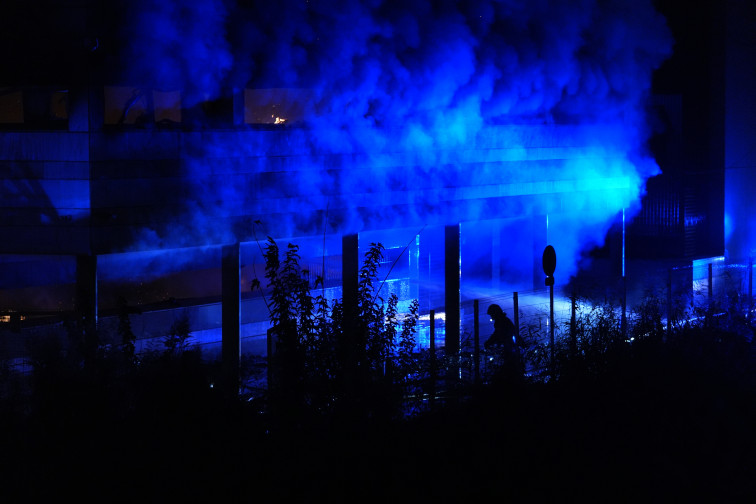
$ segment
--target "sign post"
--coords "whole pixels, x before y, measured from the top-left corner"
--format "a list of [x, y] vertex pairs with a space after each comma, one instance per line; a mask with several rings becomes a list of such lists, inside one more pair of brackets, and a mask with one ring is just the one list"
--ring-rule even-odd
[[550, 317], [549, 321], [550, 341], [550, 364], [552, 379], [554, 374], [555, 360], [554, 325], [554, 279], [553, 275], [556, 267], [556, 256], [555, 249], [549, 244], [544, 250], [542, 258], [543, 271], [546, 274], [545, 285], [550, 287]]

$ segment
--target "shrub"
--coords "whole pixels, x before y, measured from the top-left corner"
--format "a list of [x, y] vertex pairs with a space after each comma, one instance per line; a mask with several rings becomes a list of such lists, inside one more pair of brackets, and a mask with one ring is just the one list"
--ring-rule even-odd
[[[313, 291], [323, 280], [319, 278], [310, 286], [307, 271], [300, 269], [298, 246], [289, 244], [281, 260], [281, 253], [275, 241], [269, 237], [264, 247], [265, 275], [271, 292], [267, 302], [272, 327], [270, 335], [277, 342], [270, 357], [271, 375], [270, 389], [272, 405], [285, 415], [322, 414], [337, 412], [370, 416], [393, 414], [401, 397], [402, 389], [414, 368], [414, 336], [419, 313], [417, 300], [411, 303], [409, 313], [402, 316], [398, 311], [398, 298], [394, 293], [385, 301], [376, 287], [378, 268], [383, 256], [383, 245], [372, 243], [358, 273], [357, 299], [350, 301], [355, 310], [349, 319], [345, 318], [344, 298], [328, 302], [323, 293], [314, 296]], [[255, 281], [253, 288], [260, 288], [260, 283]]]

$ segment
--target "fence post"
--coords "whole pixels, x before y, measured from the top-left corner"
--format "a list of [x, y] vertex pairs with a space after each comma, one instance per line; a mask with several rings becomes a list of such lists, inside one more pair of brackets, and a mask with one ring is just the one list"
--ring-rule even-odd
[[445, 307], [445, 353], [455, 361], [459, 362], [461, 313], [460, 296], [460, 257], [461, 251], [460, 224], [445, 227], [444, 243]]
[[475, 383], [478, 384], [480, 380], [480, 358], [479, 319], [479, 300], [475, 298], [474, 303], [474, 356], [474, 375]]
[[[240, 255], [240, 242], [222, 246], [221, 271], [222, 278], [221, 283], [222, 294], [221, 321], [222, 325], [221, 362], [223, 378], [223, 391], [227, 399], [234, 400], [238, 397], [240, 388], [240, 370], [241, 348], [240, 330], [241, 324], [241, 297], [240, 286], [241, 278]], [[268, 365], [270, 370], [271, 360], [269, 356]], [[291, 370], [283, 370], [284, 373]]]
[[519, 319], [519, 306], [518, 293], [516, 290], [513, 294], [513, 307], [514, 317], [515, 333], [515, 337], [519, 345], [520, 337], [520, 333], [519, 328], [520, 330]]
[[622, 279], [622, 304], [621, 323], [621, 327], [623, 339], [627, 340], [627, 318], [626, 314], [627, 310], [627, 278], [623, 274]]
[[435, 310], [430, 310], [429, 316], [430, 318], [429, 336], [430, 350], [430, 377], [431, 381], [430, 386], [430, 405], [433, 406], [435, 398], [436, 367], [436, 355], [435, 332]]
[[576, 326], [576, 295], [574, 290], [571, 297], [571, 311], [570, 332], [571, 352], [573, 353], [573, 357], [577, 353]]
[[668, 268], [667, 293], [667, 329], [665, 339], [670, 336], [671, 330], [672, 308], [672, 268]]
[[549, 286], [550, 296], [550, 316], [549, 320], [550, 342], [550, 354], [551, 376], [552, 380], [555, 376], [555, 350], [554, 327], [554, 287], [553, 283]]
[[343, 303], [342, 308], [343, 332], [350, 337], [340, 342], [347, 357], [343, 371], [346, 383], [345, 391], [351, 400], [359, 396], [358, 383], [362, 383], [358, 378], [362, 372], [365, 362], [366, 341], [364, 333], [356, 331], [357, 301], [357, 295], [359, 287], [359, 237], [357, 233], [342, 235], [341, 240], [342, 244], [341, 275]]
[[753, 293], [752, 289], [753, 275], [753, 258], [749, 258], [748, 282], [748, 290], [749, 310], [748, 317], [750, 321], [751, 312], [753, 307]]

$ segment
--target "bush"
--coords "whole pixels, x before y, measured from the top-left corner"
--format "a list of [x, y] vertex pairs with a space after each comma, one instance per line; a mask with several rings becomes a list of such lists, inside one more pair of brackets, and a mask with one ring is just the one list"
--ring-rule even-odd
[[319, 277], [311, 287], [306, 272], [299, 267], [298, 246], [289, 244], [282, 260], [277, 243], [269, 237], [264, 248], [265, 274], [271, 294], [266, 300], [272, 326], [271, 335], [276, 341], [274, 352], [269, 358], [272, 379], [270, 383], [271, 405], [288, 418], [305, 414], [358, 414], [366, 417], [395, 414], [401, 401], [402, 390], [415, 366], [414, 352], [415, 344], [414, 336], [419, 315], [417, 300], [411, 303], [409, 313], [402, 315], [398, 312], [398, 297], [392, 293], [386, 302], [380, 295], [380, 288], [376, 289], [378, 267], [383, 257], [383, 246], [372, 243], [359, 270], [357, 296], [351, 303], [355, 311], [346, 319], [344, 298], [329, 302], [322, 293], [314, 296], [313, 291], [323, 280]]

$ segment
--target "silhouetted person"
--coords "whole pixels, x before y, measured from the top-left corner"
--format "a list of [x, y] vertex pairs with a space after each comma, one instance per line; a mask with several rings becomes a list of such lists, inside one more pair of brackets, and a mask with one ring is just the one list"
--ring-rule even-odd
[[517, 373], [521, 373], [521, 359], [519, 345], [515, 333], [515, 326], [511, 320], [498, 304], [491, 304], [486, 312], [494, 323], [494, 331], [484, 345], [487, 350], [499, 353], [503, 359], [503, 364], [509, 372]]
[[487, 313], [491, 318], [494, 323], [494, 331], [485, 344], [485, 348], [490, 349], [495, 346], [499, 347], [514, 346], [514, 334], [515, 330], [513, 322], [508, 318], [506, 314], [498, 304], [493, 304], [488, 307]]

